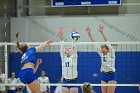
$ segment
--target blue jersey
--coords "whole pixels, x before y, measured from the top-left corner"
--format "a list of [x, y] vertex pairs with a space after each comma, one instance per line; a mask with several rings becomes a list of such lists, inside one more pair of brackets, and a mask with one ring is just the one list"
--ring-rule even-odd
[[21, 69], [24, 65], [25, 64], [29, 62], [34, 63], [32, 64], [36, 64], [35, 54], [36, 50], [34, 46], [33, 48], [28, 49], [22, 56], [21, 63]]

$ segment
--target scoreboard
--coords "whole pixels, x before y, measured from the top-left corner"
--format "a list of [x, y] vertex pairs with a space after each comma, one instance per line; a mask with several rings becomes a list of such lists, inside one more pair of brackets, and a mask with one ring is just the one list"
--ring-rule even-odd
[[52, 0], [51, 3], [52, 6], [55, 7], [59, 7], [72, 6], [104, 6], [117, 5], [121, 5], [121, 0]]

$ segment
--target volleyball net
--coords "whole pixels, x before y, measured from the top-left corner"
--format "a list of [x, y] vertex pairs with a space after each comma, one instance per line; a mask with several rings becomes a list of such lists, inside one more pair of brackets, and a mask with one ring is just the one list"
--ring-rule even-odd
[[[117, 84], [100, 84], [101, 78], [101, 74], [100, 70], [101, 66], [101, 58], [97, 52], [97, 50], [94, 46], [94, 44], [96, 44], [101, 45], [106, 43], [102, 42], [74, 42], [76, 43], [68, 42], [63, 42], [65, 43], [59, 42], [54, 42], [51, 46], [47, 46], [41, 51], [36, 53], [36, 59], [41, 58], [43, 62], [42, 63], [39, 67], [37, 72], [36, 73], [36, 78], [40, 76], [40, 74], [41, 70], [45, 70], [49, 78], [50, 82], [49, 84], [42, 84], [40, 85], [56, 86], [60, 86], [58, 85], [65, 86], [82, 86], [84, 82], [90, 82], [92, 87], [93, 86], [110, 86], [127, 87], [125, 86], [132, 87], [137, 87], [139, 86], [140, 78], [140, 72], [139, 74], [140, 68], [140, 42], [109, 42], [114, 49], [116, 58], [115, 61], [116, 67], [115, 65], [116, 70]], [[60, 45], [68, 46], [72, 46], [75, 45], [78, 51], [78, 62], [77, 66], [78, 71], [78, 75], [77, 82], [79, 83], [73, 84], [59, 84], [59, 80], [61, 79], [62, 73], [62, 66], [60, 54]], [[7, 80], [11, 75], [12, 71], [16, 73], [16, 77], [18, 78], [18, 74], [20, 70], [20, 60], [22, 55], [19, 52], [15, 47], [15, 43], [0, 43], [1, 59], [1, 65], [5, 65], [6, 66], [1, 68], [5, 69], [5, 83], [0, 83], [0, 86], [10, 86], [15, 85], [13, 86], [25, 85], [23, 84], [11, 84], [7, 82]], [[23, 42], [28, 44], [32, 47], [34, 47], [42, 43], [40, 42]]]

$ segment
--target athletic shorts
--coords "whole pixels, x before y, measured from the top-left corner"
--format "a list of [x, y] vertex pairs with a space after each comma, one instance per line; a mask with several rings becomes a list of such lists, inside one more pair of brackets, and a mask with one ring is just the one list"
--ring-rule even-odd
[[116, 81], [117, 80], [116, 75], [116, 73], [114, 72], [110, 74], [101, 73], [101, 80], [107, 82], [114, 80]]
[[[78, 79], [76, 79], [72, 81], [68, 81], [64, 79], [63, 80], [62, 84], [74, 84], [78, 83], [77, 80]], [[79, 88], [76, 86], [61, 86], [63, 87], [67, 87], [68, 89], [76, 87]]]
[[8, 90], [8, 93], [16, 93], [16, 90]]
[[19, 74], [19, 77], [22, 83], [26, 84], [30, 84], [34, 81], [36, 80], [33, 69], [32, 68], [28, 68], [26, 69], [22, 69]]

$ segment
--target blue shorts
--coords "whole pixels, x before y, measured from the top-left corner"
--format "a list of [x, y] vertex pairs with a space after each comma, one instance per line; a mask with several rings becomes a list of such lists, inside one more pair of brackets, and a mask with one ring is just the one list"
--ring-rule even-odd
[[33, 69], [32, 68], [28, 68], [26, 69], [22, 69], [19, 74], [19, 77], [22, 83], [26, 84], [30, 84], [34, 81], [36, 80]]
[[[74, 84], [78, 83], [77, 80], [78, 79], [71, 81], [69, 81], [63, 80], [62, 84]], [[76, 87], [79, 88], [76, 86], [64, 86], [62, 87], [67, 87], [68, 89]]]
[[16, 93], [16, 91], [14, 90], [8, 90], [8, 93]]
[[110, 74], [101, 73], [101, 80], [107, 82], [114, 80], [116, 81], [117, 77], [116, 79], [116, 73], [115, 72]]

